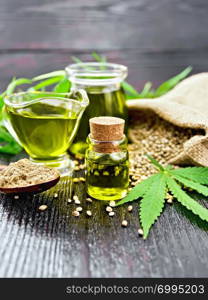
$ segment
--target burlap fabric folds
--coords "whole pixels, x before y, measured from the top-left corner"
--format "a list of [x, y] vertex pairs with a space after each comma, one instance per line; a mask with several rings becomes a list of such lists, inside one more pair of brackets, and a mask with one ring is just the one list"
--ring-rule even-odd
[[208, 166], [208, 73], [199, 73], [188, 78], [182, 81], [172, 90], [163, 96], [158, 98], [150, 99], [136, 99], [127, 101], [128, 108], [136, 110], [151, 110], [167, 121], [181, 127], [185, 128], [202, 129], [205, 135], [196, 135], [189, 139], [183, 146], [183, 151], [173, 159], [169, 163], [184, 165], [195, 165]]

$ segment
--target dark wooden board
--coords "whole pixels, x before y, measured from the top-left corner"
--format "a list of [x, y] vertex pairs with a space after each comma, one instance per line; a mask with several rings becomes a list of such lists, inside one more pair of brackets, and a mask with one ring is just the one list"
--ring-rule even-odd
[[[152, 51], [148, 52], [140, 52], [140, 50], [124, 50], [101, 51], [98, 53], [105, 55], [108, 59], [109, 62], [114, 62], [127, 65], [129, 70], [128, 81], [139, 89], [140, 91], [147, 81], [152, 81], [155, 87], [157, 86], [165, 80], [177, 74], [190, 65], [193, 67], [192, 73], [203, 72], [208, 70], [207, 50], [203, 49], [186, 51], [176, 50], [178, 51], [172, 51], [156, 52]], [[0, 65], [1, 73], [0, 90], [3, 91], [8, 83], [11, 81], [12, 77], [27, 77], [31, 78], [35, 76], [55, 70], [64, 69], [68, 64], [73, 63], [72, 56], [76, 56], [84, 61], [92, 60], [91, 54], [93, 50], [88, 51], [84, 50], [74, 51], [70, 50], [39, 51], [35, 50], [25, 51], [13, 51], [0, 53]]]
[[80, 0], [76, 1], [70, 0], [61, 1], [53, 0], [48, 1], [38, 0], [1, 0], [0, 27], [1, 32], [0, 39], [0, 49], [54, 49], [98, 49], [102, 50], [117, 49], [154, 49], [158, 51], [178, 49], [197, 49], [200, 47], [207, 47], [207, 31], [208, 21], [207, 14], [208, 4], [206, 0], [135, 0]]
[[[58, 186], [45, 193], [31, 197], [22, 196], [17, 200], [7, 196], [2, 196], [0, 201], [1, 209], [1, 221], [0, 232], [1, 246], [0, 250], [1, 260], [0, 273], [2, 277], [177, 277], [206, 277], [208, 273], [207, 252], [208, 248], [207, 239], [207, 232], [208, 226], [183, 209], [177, 204], [173, 206], [167, 205], [165, 212], [154, 227], [148, 239], [144, 241], [137, 236], [138, 222], [138, 205], [134, 204], [133, 213], [128, 213], [126, 207], [116, 208], [116, 217], [110, 218], [105, 211], [105, 203], [101, 201], [95, 201], [89, 205], [85, 200], [85, 189], [84, 184], [72, 184], [70, 178], [63, 178]], [[76, 204], [67, 204], [67, 199], [74, 194], [79, 195], [83, 209], [90, 209], [93, 213], [93, 218], [86, 218], [84, 211], [80, 218], [70, 216]], [[127, 228], [121, 228], [121, 222], [124, 218], [128, 220], [129, 224]], [[37, 208], [42, 204], [48, 205], [48, 210], [41, 212]], [[58, 192], [59, 198], [53, 198], [54, 192]], [[197, 221], [199, 226], [194, 225]]]
[[[0, 277], [208, 277], [208, 263], [207, 258], [208, 244], [207, 225], [177, 204], [171, 206], [167, 205], [164, 213], [153, 228], [148, 239], [144, 241], [137, 236], [138, 222], [138, 204], [134, 204], [133, 214], [128, 213], [125, 206], [117, 209], [114, 219], [107, 216], [103, 202], [96, 201], [91, 204], [86, 204], [84, 183], [71, 187], [70, 180], [65, 178], [54, 189], [33, 198], [25, 197], [18, 200], [3, 196], [0, 197]], [[208, 44], [207, 27], [208, 23], [207, 14], [208, 2], [204, 0], [195, 1], [165, 0], [113, 0], [42, 1], [38, 0], [1, 0], [0, 21], [0, 89], [3, 90], [13, 76], [20, 77], [30, 77], [57, 69], [61, 69], [72, 62], [71, 56], [75, 55], [85, 61], [91, 59], [90, 53], [95, 50], [107, 56], [110, 61], [124, 64], [129, 67], [129, 81], [140, 89], [148, 79], [156, 85], [179, 72], [188, 65], [192, 65], [194, 73], [208, 70], [207, 52]], [[90, 206], [94, 216], [90, 220], [83, 215], [77, 219], [71, 216], [73, 204], [67, 204], [67, 199], [74, 192], [81, 198], [84, 210]], [[12, 157], [1, 155], [1, 161], [5, 163], [16, 160], [23, 155]], [[46, 203], [49, 209], [44, 212], [38, 212], [38, 206]], [[122, 218], [127, 218], [130, 225], [126, 228], [121, 227]], [[52, 194], [58, 190], [59, 197], [55, 199]]]

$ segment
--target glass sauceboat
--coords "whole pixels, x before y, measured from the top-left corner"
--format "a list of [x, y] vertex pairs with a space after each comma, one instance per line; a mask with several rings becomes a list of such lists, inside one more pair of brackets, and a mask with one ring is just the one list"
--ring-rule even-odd
[[5, 97], [4, 118], [4, 124], [10, 133], [25, 150], [33, 162], [40, 164], [45, 164], [50, 167], [56, 167], [60, 171], [62, 175], [70, 174], [73, 167], [73, 164], [68, 155], [67, 150], [72, 143], [78, 129], [82, 115], [89, 102], [88, 97], [85, 91], [80, 89], [73, 90], [69, 93], [62, 93], [31, 91], [15, 93]]

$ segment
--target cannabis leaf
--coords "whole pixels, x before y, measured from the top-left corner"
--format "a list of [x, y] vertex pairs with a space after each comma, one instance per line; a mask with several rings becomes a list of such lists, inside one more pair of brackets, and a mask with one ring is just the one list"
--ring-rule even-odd
[[69, 91], [71, 87], [71, 83], [67, 77], [65, 76], [66, 77], [62, 78], [54, 88], [53, 91], [57, 93], [65, 93], [69, 92]]
[[21, 147], [8, 132], [4, 127], [0, 126], [0, 153], [5, 153], [14, 155], [19, 153], [22, 149]]
[[192, 68], [193, 67], [189, 66], [180, 73], [177, 75], [171, 78], [165, 82], [160, 85], [155, 91], [154, 96], [157, 97], [162, 95], [173, 88], [174, 87], [191, 72]]
[[207, 184], [208, 186], [208, 168], [202, 167], [185, 167], [187, 168], [182, 168], [176, 169], [171, 172], [174, 175], [178, 175], [180, 176], [191, 180], [202, 184]]
[[137, 185], [132, 189], [132, 192], [127, 195], [127, 196], [117, 203], [117, 206], [124, 204], [124, 203], [133, 201], [143, 196], [149, 188], [149, 186], [154, 182], [155, 176], [156, 178], [158, 174], [154, 174], [156, 175], [153, 175], [147, 179], [143, 181]]
[[55, 70], [57, 71], [48, 72], [50, 73], [42, 74], [37, 76], [32, 79], [34, 81], [39, 81], [50, 78], [62, 76], [64, 77], [66, 73], [65, 74], [65, 70]]
[[205, 196], [208, 196], [208, 187], [204, 184], [208, 184], [208, 168], [204, 167], [194, 167], [175, 169], [170, 165], [165, 167], [163, 166], [151, 156], [147, 155], [147, 156], [151, 162], [158, 171], [158, 173], [151, 176], [134, 187], [127, 196], [117, 203], [117, 206], [141, 198], [141, 203], [139, 209], [139, 215], [144, 234], [144, 239], [147, 238], [150, 229], [162, 212], [165, 201], [166, 193], [169, 192], [185, 207], [203, 220], [208, 221], [208, 210], [196, 201], [182, 189], [184, 186], [192, 189]]
[[193, 67], [189, 66], [180, 73], [164, 82], [157, 88], [155, 89], [152, 88], [152, 84], [151, 82], [147, 82], [141, 92], [139, 92], [132, 86], [128, 83], [127, 85], [126, 81], [123, 85], [124, 90], [126, 94], [126, 98], [129, 100], [137, 98], [139, 99], [144, 98], [152, 98], [159, 97], [165, 94], [176, 86], [182, 79], [186, 78], [189, 73], [191, 72], [192, 68]]
[[196, 201], [183, 191], [179, 185], [177, 184], [175, 180], [170, 177], [168, 177], [167, 180], [167, 184], [170, 190], [180, 203], [195, 214], [199, 216], [202, 220], [204, 220], [208, 222], [208, 209], [207, 209], [202, 206]]
[[17, 86], [25, 84], [31, 84], [32, 81], [30, 79], [26, 78], [17, 78], [19, 79], [13, 78], [11, 82], [9, 84], [5, 92], [7, 96], [8, 95], [9, 95], [13, 93]]
[[[127, 82], [126, 81], [122, 82], [122, 87], [125, 93], [125, 98], [128, 100], [134, 99], [139, 98], [137, 99], [146, 98], [153, 98], [158, 97], [163, 95], [169, 91], [177, 85], [182, 79], [186, 78], [189, 73], [191, 72], [192, 68], [193, 67], [189, 66], [181, 72], [175, 76], [162, 83], [160, 86], [155, 89], [152, 88], [153, 83], [149, 82], [146, 82], [141, 92], [137, 91], [137, 90], [134, 86]], [[101, 63], [100, 68], [101, 69], [105, 69], [105, 65], [102, 65], [102, 63], [108, 62], [105, 56], [100, 55], [96, 52], [92, 52], [91, 55], [96, 61]], [[72, 60], [77, 63], [82, 63], [84, 62], [77, 57], [73, 56]], [[85, 68], [89, 69], [89, 66]]]
[[126, 99], [138, 98], [140, 95], [138, 91], [131, 85], [128, 83], [124, 81], [123, 83], [122, 81], [122, 86], [124, 90], [126, 95]]
[[149, 188], [143, 196], [140, 206], [140, 218], [144, 233], [143, 238], [144, 236], [144, 239], [148, 236], [149, 230], [161, 213], [164, 205], [165, 200], [166, 188], [166, 177], [165, 175], [161, 173], [162, 174], [156, 174], [153, 182]]
[[188, 179], [186, 179], [182, 177], [175, 175], [174, 174], [174, 179], [175, 179], [181, 183], [186, 187], [190, 188], [197, 191], [199, 193], [205, 196], [208, 196], [208, 188], [206, 186], [199, 184], [201, 183], [194, 182]]
[[[44, 74], [38, 75], [31, 79], [27, 78], [13, 78], [6, 89], [0, 95], [0, 136], [1, 134], [0, 152], [5, 153], [15, 154], [21, 151], [22, 148], [18, 145], [16, 141], [11, 136], [11, 141], [6, 140], [5, 137], [10, 135], [3, 126], [3, 115], [2, 111], [4, 104], [4, 97], [13, 93], [16, 91], [26, 90], [27, 91], [45, 91], [52, 90], [57, 93], [64, 93], [69, 91], [71, 87], [71, 83], [67, 77], [65, 70], [57, 70]], [[163, 83], [155, 90], [152, 87], [152, 82], [147, 82], [144, 86], [141, 92], [138, 92], [135, 87], [130, 84], [126, 82], [122, 82], [122, 87], [125, 93], [126, 99], [145, 98], [152, 98], [157, 97], [164, 94], [172, 88], [181, 80], [187, 76], [191, 70], [191, 67], [187, 67], [184, 71]], [[92, 52], [91, 55], [96, 61], [101, 63], [100, 67], [102, 70], [106, 68], [104, 63], [107, 62], [106, 57], [95, 52]], [[72, 57], [72, 60], [78, 63], [83, 63], [80, 59], [76, 57]]]

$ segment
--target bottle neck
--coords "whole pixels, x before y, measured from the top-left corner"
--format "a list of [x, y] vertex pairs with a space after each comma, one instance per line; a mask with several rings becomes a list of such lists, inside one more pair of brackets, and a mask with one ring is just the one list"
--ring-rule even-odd
[[87, 140], [89, 146], [89, 150], [100, 153], [106, 153], [104, 154], [110, 153], [127, 151], [127, 139], [125, 135], [123, 135], [122, 139], [118, 140], [110, 141], [101, 141], [95, 140], [91, 138], [90, 134], [89, 133]]
[[121, 82], [108, 84], [106, 85], [91, 85], [83, 83], [72, 82], [72, 88], [79, 89], [83, 89], [88, 93], [94, 94], [107, 93], [119, 90], [121, 87]]
[[84, 62], [72, 64], [66, 67], [66, 73], [74, 88], [75, 87], [82, 88], [88, 91], [88, 88], [94, 92], [98, 90], [99, 93], [105, 91], [106, 89], [110, 91], [119, 89], [121, 84], [127, 76], [128, 71], [127, 67], [119, 64], [106, 63], [96, 62]]

